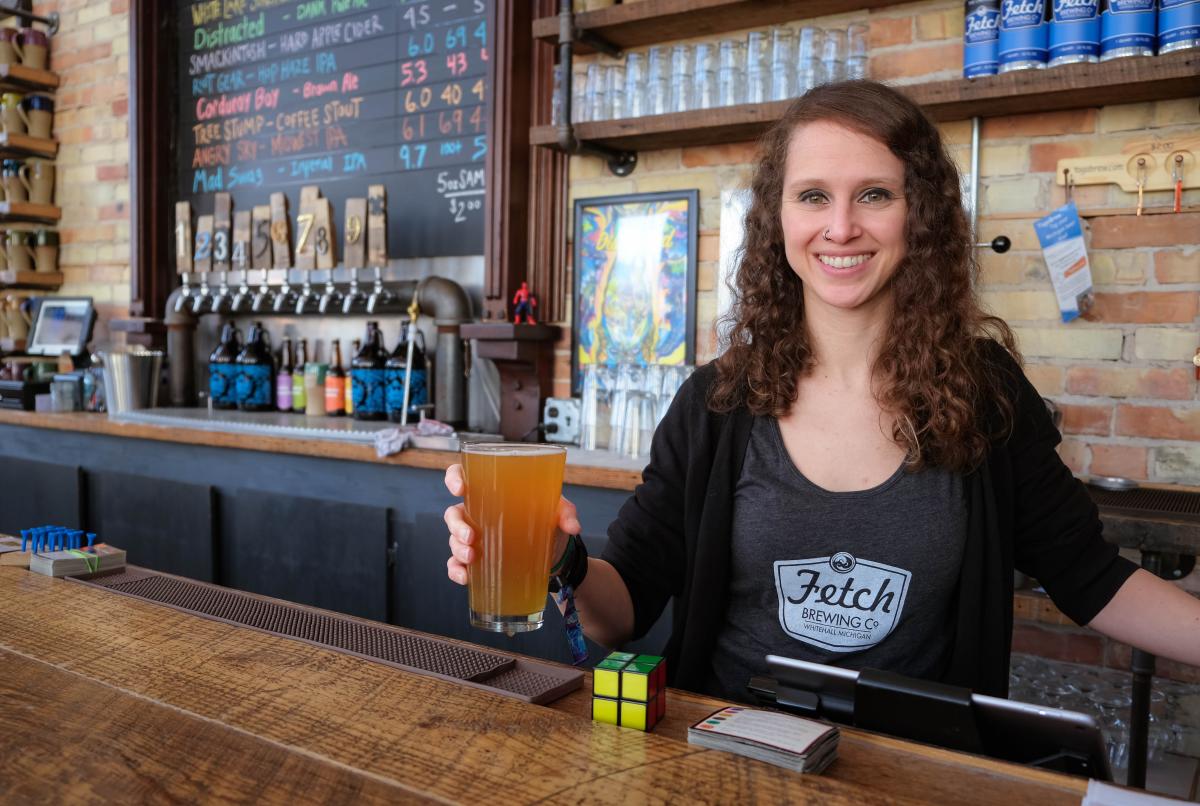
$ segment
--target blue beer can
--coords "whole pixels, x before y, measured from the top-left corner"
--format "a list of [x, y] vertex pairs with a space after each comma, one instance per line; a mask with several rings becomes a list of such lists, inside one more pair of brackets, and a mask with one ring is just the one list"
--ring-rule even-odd
[[1158, 51], [1160, 55], [1172, 52], [1200, 48], [1200, 0], [1161, 0], [1158, 15]]
[[1000, 9], [1000, 0], [966, 0], [965, 7], [963, 77], [968, 78], [987, 75], [995, 75], [998, 71], [998, 40]]
[[1049, 47], [1049, 66], [1083, 62], [1095, 62], [1099, 60], [1100, 38], [1099, 0], [1051, 0], [1052, 13], [1048, 37]]
[[1132, 56], [1151, 56], [1155, 54], [1157, 24], [1157, 0], [1101, 0], [1101, 61]]
[[1000, 9], [998, 55], [1000, 73], [1020, 70], [1045, 68], [1048, 58], [1048, 27], [1049, 7], [1046, 0], [1002, 0]]

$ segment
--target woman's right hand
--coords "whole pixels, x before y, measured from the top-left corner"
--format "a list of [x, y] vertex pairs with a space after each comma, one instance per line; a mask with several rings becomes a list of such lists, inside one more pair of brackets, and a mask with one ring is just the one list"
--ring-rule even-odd
[[[448, 508], [444, 514], [444, 521], [449, 531], [449, 546], [451, 555], [447, 561], [447, 577], [460, 585], [468, 584], [468, 566], [479, 556], [475, 544], [478, 537], [465, 519], [465, 506], [460, 502]], [[555, 544], [552, 556], [556, 564], [565, 549], [568, 535], [580, 533], [582, 529], [575, 507], [570, 501], [560, 496]], [[462, 497], [466, 491], [461, 464], [453, 464], [447, 468], [444, 480], [446, 487], [453, 496]]]

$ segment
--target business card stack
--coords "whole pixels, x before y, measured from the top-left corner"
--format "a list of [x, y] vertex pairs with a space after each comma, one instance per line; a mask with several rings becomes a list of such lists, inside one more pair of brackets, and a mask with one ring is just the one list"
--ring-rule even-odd
[[835, 726], [801, 717], [776, 712], [737, 706], [731, 706], [718, 711], [690, 727], [688, 733], [689, 743], [712, 749], [730, 752], [804, 773], [820, 773], [835, 760], [840, 733]]
[[98, 543], [88, 548], [36, 552], [32, 554], [29, 564], [30, 571], [54, 577], [89, 575], [124, 568], [126, 564], [126, 551], [102, 543]]

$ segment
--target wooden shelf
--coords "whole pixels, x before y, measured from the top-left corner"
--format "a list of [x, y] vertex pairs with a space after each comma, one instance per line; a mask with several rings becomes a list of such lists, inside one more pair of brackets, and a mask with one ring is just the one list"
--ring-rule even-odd
[[[792, 0], [646, 0], [629, 5], [618, 5], [589, 12], [577, 13], [574, 18], [577, 30], [597, 36], [623, 49], [677, 40], [716, 35], [730, 31], [777, 24], [840, 13], [895, 5], [902, 0], [806, 0], [803, 4]], [[533, 30], [535, 38], [554, 43], [558, 42], [559, 24], [557, 16], [534, 19]], [[574, 42], [574, 50], [579, 54], [597, 52], [584, 42]]]
[[51, 71], [34, 69], [17, 64], [0, 64], [0, 84], [26, 90], [55, 91], [59, 86], [59, 78], [57, 74]]
[[53, 158], [57, 155], [58, 143], [54, 140], [38, 138], [20, 134], [9, 134], [5, 132], [0, 132], [0, 151], [17, 154], [22, 156], [29, 155]]
[[0, 286], [34, 288], [53, 290], [57, 289], [62, 285], [64, 278], [62, 272], [20, 272], [9, 269], [0, 272]]
[[[1011, 73], [968, 80], [962, 79], [910, 85], [897, 88], [921, 105], [933, 119], [945, 121], [1101, 106], [1113, 104], [1189, 97], [1200, 93], [1200, 53], [1193, 51], [1154, 57], [1119, 59], [1103, 63], [1068, 65], [1051, 69]], [[640, 151], [682, 146], [702, 146], [756, 139], [783, 114], [791, 101], [777, 101], [638, 118], [576, 124], [576, 138], [618, 149]], [[531, 129], [531, 144], [553, 146], [558, 142], [557, 129], [551, 125]]]
[[61, 209], [55, 205], [38, 204], [27, 202], [0, 202], [0, 220], [32, 220], [50, 222], [57, 222], [61, 217]]

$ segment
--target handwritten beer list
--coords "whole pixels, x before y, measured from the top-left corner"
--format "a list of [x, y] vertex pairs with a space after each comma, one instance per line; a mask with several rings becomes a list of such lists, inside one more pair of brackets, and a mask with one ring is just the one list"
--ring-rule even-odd
[[267, 203], [272, 190], [286, 192], [295, 204], [301, 185], [317, 184], [340, 215], [347, 197], [365, 197], [368, 184], [385, 183], [388, 193], [390, 257], [442, 256], [483, 254], [484, 159], [487, 152], [489, 17], [492, 0], [430, 0], [423, 2], [388, 0], [209, 0], [181, 4], [178, 23], [181, 85], [179, 194], [201, 212], [212, 208], [210, 193], [231, 192], [237, 211]]

